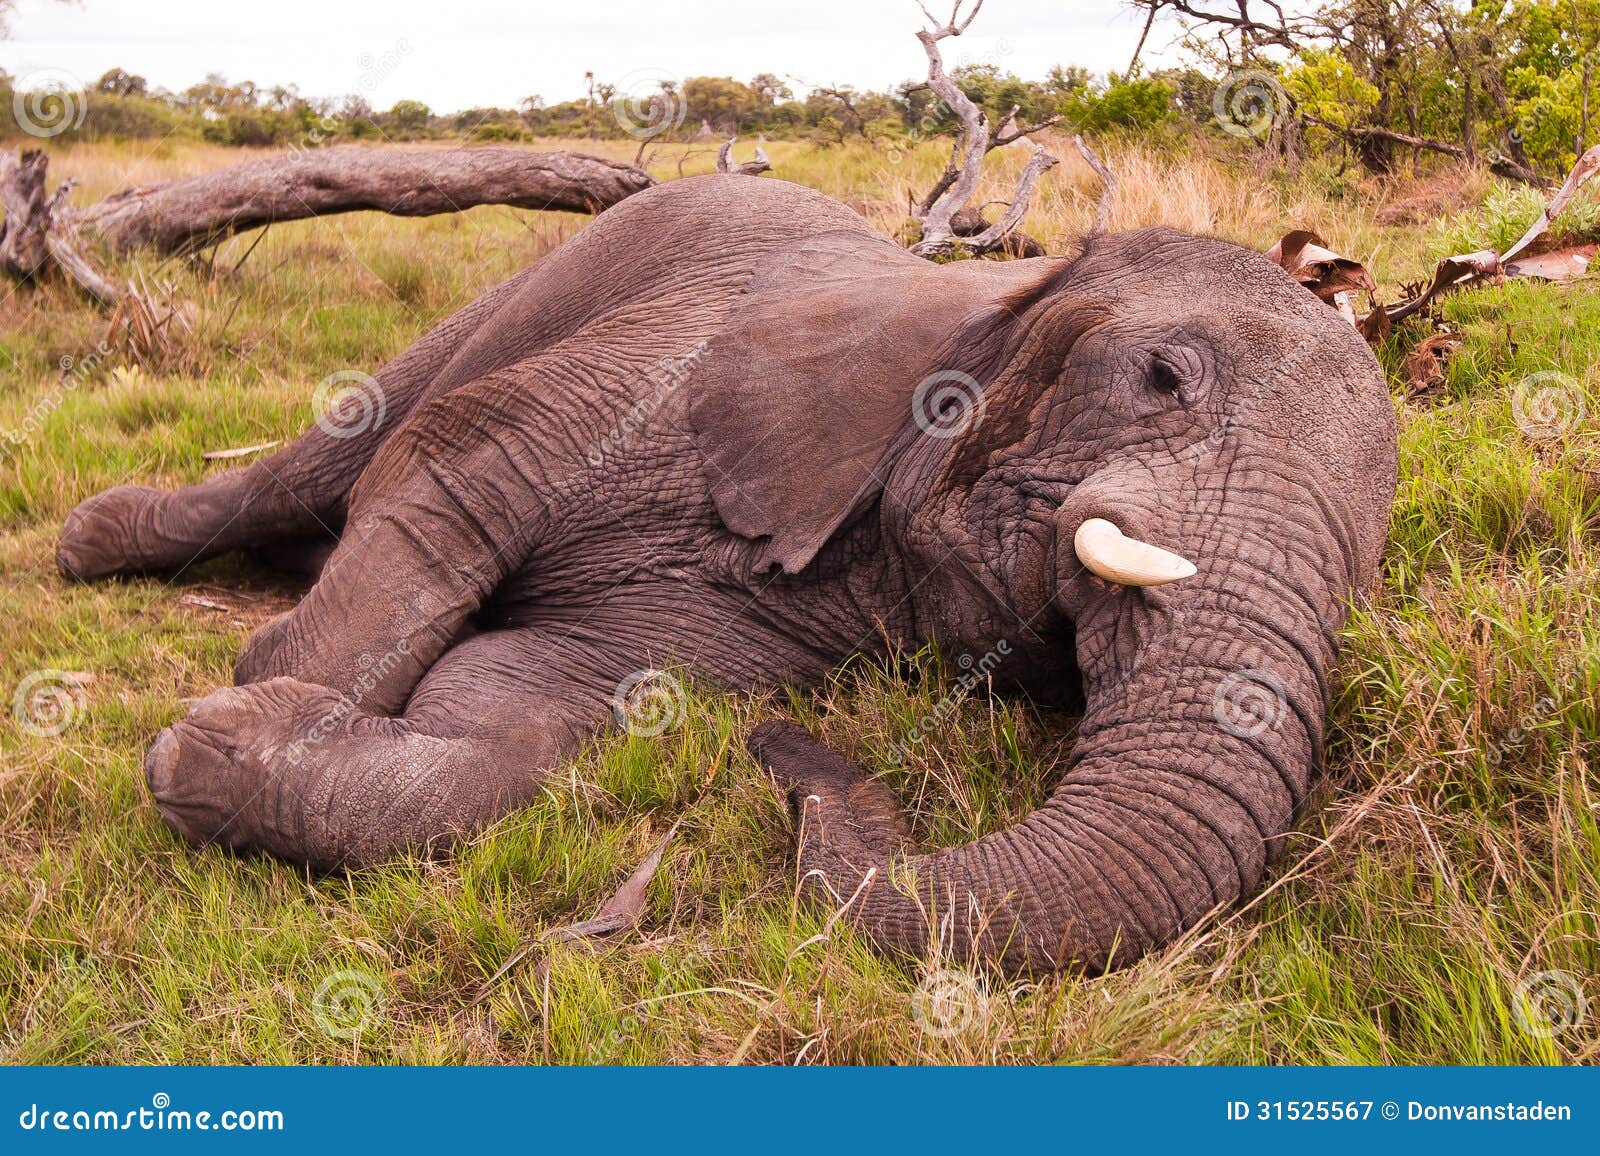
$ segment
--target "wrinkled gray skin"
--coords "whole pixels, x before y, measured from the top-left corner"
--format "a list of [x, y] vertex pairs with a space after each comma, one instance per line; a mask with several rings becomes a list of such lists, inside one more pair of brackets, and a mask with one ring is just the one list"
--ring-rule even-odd
[[[991, 960], [1015, 970], [1124, 964], [1257, 885], [1306, 791], [1322, 738], [1330, 665], [1347, 598], [1375, 577], [1397, 470], [1393, 413], [1378, 366], [1354, 330], [1258, 254], [1162, 229], [1095, 238], [1080, 258], [930, 265], [889, 244], [838, 202], [782, 181], [705, 176], [648, 189], [606, 212], [571, 242], [449, 319], [382, 370], [383, 421], [345, 438], [315, 428], [283, 453], [172, 493], [122, 486], [80, 505], [63, 527], [58, 562], [77, 578], [169, 568], [245, 546], [321, 572], [298, 608], [255, 634], [236, 663], [237, 687], [215, 692], [155, 739], [145, 769], [163, 817], [194, 844], [258, 849], [319, 868], [371, 864], [408, 848], [433, 849], [534, 797], [544, 773], [613, 720], [613, 693], [633, 671], [677, 661], [728, 687], [813, 686], [849, 655], [936, 640], [954, 654], [1006, 650], [995, 679], [1046, 698], [1087, 704], [1062, 784], [1025, 823], [962, 848], [918, 856], [889, 790], [786, 723], [759, 727], [750, 744], [802, 810], [801, 863], [815, 894], [851, 897], [860, 926], [885, 949]], [[1196, 576], [1158, 588], [1113, 587], [1087, 573], [1073, 552], [1074, 529], [1091, 515], [1194, 561]], [[917, 387], [943, 369], [982, 383], [982, 412], [940, 411]], [[917, 404], [945, 422], [932, 437], [912, 413]]]

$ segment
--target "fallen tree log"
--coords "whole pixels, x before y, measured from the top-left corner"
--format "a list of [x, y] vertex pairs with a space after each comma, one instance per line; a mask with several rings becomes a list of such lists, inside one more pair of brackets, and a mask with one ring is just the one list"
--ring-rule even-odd
[[122, 190], [91, 206], [66, 212], [66, 223], [83, 234], [96, 236], [118, 252], [146, 246], [167, 254], [192, 252], [240, 232], [273, 223], [362, 210], [375, 210], [401, 216], [424, 216], [455, 212], [486, 203], [529, 209], [595, 213], [656, 182], [647, 172], [626, 164], [586, 155], [491, 146], [438, 149], [390, 149], [345, 145], [262, 158], [186, 178]]

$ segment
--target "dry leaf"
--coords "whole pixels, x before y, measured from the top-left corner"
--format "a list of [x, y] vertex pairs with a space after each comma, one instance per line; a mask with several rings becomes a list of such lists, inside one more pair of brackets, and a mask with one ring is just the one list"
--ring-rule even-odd
[[1560, 282], [1575, 280], [1586, 275], [1597, 250], [1597, 244], [1590, 243], [1563, 247], [1525, 256], [1505, 266], [1507, 276], [1535, 278]]
[[1369, 344], [1376, 345], [1382, 342], [1393, 329], [1387, 310], [1381, 306], [1375, 306], [1366, 316], [1358, 321], [1356, 327]]
[[[1282, 267], [1294, 278], [1324, 301], [1345, 313], [1349, 304], [1348, 294], [1358, 291], [1373, 292], [1377, 286], [1368, 270], [1358, 262], [1342, 256], [1327, 248], [1323, 239], [1313, 231], [1301, 229], [1288, 232], [1267, 254], [1267, 258]], [[1354, 320], [1352, 310], [1349, 319]]]
[[[1454, 255], [1439, 262], [1430, 283], [1414, 292], [1408, 301], [1389, 307], [1375, 307], [1366, 317], [1354, 321], [1350, 294], [1356, 290], [1376, 291], [1371, 277], [1366, 268], [1327, 249], [1321, 237], [1309, 230], [1291, 230], [1266, 255], [1353, 322], [1369, 343], [1376, 344], [1385, 338], [1392, 326], [1420, 312], [1443, 293], [1507, 277], [1532, 277], [1561, 282], [1585, 276], [1598, 247], [1594, 244], [1572, 245], [1513, 259], [1533, 245], [1586, 182], [1600, 169], [1600, 145], [1595, 145], [1578, 159], [1562, 185], [1546, 204], [1538, 221], [1502, 255], [1490, 250]], [[1426, 341], [1411, 353], [1419, 357], [1414, 378], [1408, 355], [1407, 377], [1414, 383], [1441, 371], [1432, 350], [1421, 356]]]
[[1423, 339], [1405, 356], [1402, 366], [1408, 389], [1408, 396], [1415, 399], [1427, 396], [1444, 383], [1446, 365], [1451, 354], [1460, 342], [1453, 333], [1436, 332]]
[[592, 918], [576, 923], [546, 930], [532, 941], [515, 951], [481, 987], [471, 1003], [476, 1004], [485, 998], [495, 983], [537, 948], [546, 944], [588, 939], [603, 936], [635, 926], [642, 917], [649, 884], [657, 871], [665, 850], [681, 823], [681, 818], [673, 824], [655, 847]]
[[1579, 189], [1600, 169], [1600, 144], [1588, 149], [1576, 162], [1562, 185], [1547, 203], [1540, 217], [1518, 241], [1503, 255], [1502, 260], [1508, 262], [1546, 231], [1552, 221], [1566, 206]]
[[1421, 311], [1436, 297], [1448, 291], [1478, 284], [1484, 281], [1499, 278], [1503, 272], [1499, 256], [1491, 249], [1444, 258], [1438, 264], [1433, 278], [1427, 286], [1409, 301], [1387, 308], [1390, 323], [1397, 323]]

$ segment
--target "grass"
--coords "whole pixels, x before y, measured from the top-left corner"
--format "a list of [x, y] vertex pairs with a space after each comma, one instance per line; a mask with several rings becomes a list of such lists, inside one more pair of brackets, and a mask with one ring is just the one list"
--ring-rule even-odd
[[[35, 670], [72, 673], [71, 725], [57, 737], [0, 724], [0, 1051], [13, 1062], [751, 1062], [1571, 1063], [1600, 1061], [1600, 805], [1594, 761], [1600, 740], [1600, 387], [1600, 293], [1521, 282], [1450, 300], [1444, 314], [1461, 341], [1440, 390], [1408, 402], [1398, 369], [1413, 330], [1386, 345], [1402, 428], [1402, 479], [1382, 585], [1351, 621], [1338, 673], [1326, 773], [1265, 893], [1124, 972], [1014, 984], [893, 964], [795, 905], [787, 815], [739, 742], [753, 720], [784, 709], [811, 722], [839, 749], [888, 776], [931, 842], [952, 844], [1015, 820], [1046, 792], [1064, 746], [1060, 724], [1025, 705], [971, 697], [896, 763], [889, 759], [960, 673], [936, 655], [907, 656], [911, 674], [853, 667], [822, 694], [760, 703], [696, 687], [682, 725], [657, 738], [611, 739], [554, 776], [545, 796], [443, 862], [404, 862], [350, 877], [309, 878], [280, 863], [189, 852], [160, 823], [139, 775], [145, 745], [192, 698], [224, 684], [243, 638], [296, 593], [234, 560], [199, 565], [178, 578], [67, 586], [49, 562], [56, 526], [76, 500], [126, 479], [177, 485], [207, 473], [202, 451], [291, 437], [309, 421], [311, 385], [335, 370], [377, 368], [438, 318], [583, 226], [580, 218], [483, 208], [429, 221], [358, 215], [273, 228], [239, 267], [251, 237], [225, 245], [212, 274], [174, 263], [158, 271], [192, 307], [188, 330], [155, 357], [96, 350], [106, 319], [55, 283], [11, 293], [0, 306], [0, 429], [20, 432], [0, 454], [0, 689], [8, 696]], [[1391, 297], [1443, 252], [1439, 241], [1487, 221], [1514, 236], [1516, 197], [1471, 172], [1453, 175], [1455, 201], [1418, 223], [1383, 225], [1424, 186], [1374, 185], [1323, 172], [1265, 176], [1246, 165], [1130, 144], [1104, 150], [1123, 180], [1114, 224], [1174, 223], [1265, 247], [1290, 226], [1319, 226], [1338, 250], [1371, 259]], [[838, 195], [893, 232], [908, 190], [923, 188], [943, 159], [932, 143], [898, 159], [860, 144], [829, 150], [779, 142], [766, 146], [780, 174]], [[607, 945], [564, 944], [540, 951], [473, 998], [510, 955], [545, 929], [587, 918], [679, 817], [641, 929]], [[88, 146], [55, 154], [54, 171], [83, 180], [79, 197], [239, 159], [221, 149]], [[1025, 227], [1060, 252], [1088, 225], [1097, 189], [1075, 157], [1049, 178]], [[984, 196], [1000, 196], [1022, 156], [1005, 155]], [[658, 175], [677, 174], [677, 148], [652, 158]], [[704, 150], [683, 171], [711, 167]]]

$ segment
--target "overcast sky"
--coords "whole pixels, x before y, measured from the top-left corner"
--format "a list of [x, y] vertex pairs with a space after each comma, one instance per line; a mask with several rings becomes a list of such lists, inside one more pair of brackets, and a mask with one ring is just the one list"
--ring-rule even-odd
[[[551, 103], [583, 95], [585, 70], [615, 84], [633, 76], [729, 75], [742, 80], [763, 71], [806, 83], [887, 89], [901, 80], [925, 75], [925, 59], [912, 31], [922, 22], [914, 0], [313, 0], [74, 0], [19, 0], [8, 42], [0, 43], [0, 66], [23, 81], [35, 70], [62, 70], [87, 84], [117, 66], [177, 91], [216, 71], [233, 81], [297, 85], [306, 96], [362, 95], [379, 110], [402, 98], [421, 99], [439, 112], [489, 105], [511, 107], [533, 93]], [[989, 0], [970, 30], [945, 50], [947, 64], [992, 62], [1023, 77], [1039, 78], [1055, 63], [1083, 65], [1098, 73], [1126, 68], [1142, 24], [1123, 0]], [[929, 7], [942, 17], [950, 0], [935, 0]], [[1172, 37], [1152, 36], [1157, 51]]]

